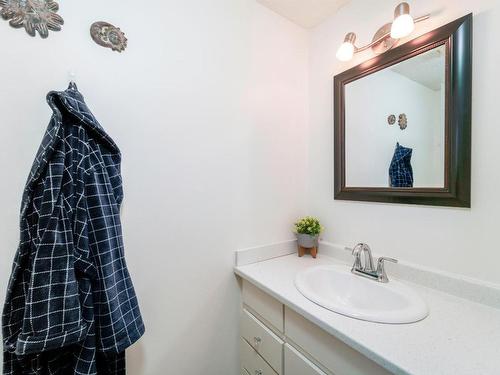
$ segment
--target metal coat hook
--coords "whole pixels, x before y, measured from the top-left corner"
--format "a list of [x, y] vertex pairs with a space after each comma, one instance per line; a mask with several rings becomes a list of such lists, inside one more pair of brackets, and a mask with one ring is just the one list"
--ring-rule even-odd
[[77, 89], [75, 81], [76, 81], [76, 72], [74, 71], [70, 71], [68, 72], [69, 84], [69, 89], [77, 90], [75, 89]]

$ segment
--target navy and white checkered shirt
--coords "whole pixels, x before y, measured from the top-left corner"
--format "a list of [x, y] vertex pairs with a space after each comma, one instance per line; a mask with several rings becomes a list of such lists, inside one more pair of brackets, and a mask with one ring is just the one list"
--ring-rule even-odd
[[120, 217], [120, 207], [123, 197], [120, 169], [121, 157], [119, 149], [90, 112], [75, 85], [71, 84], [65, 92], [49, 92], [47, 100], [53, 111], [53, 115], [34, 163], [24, 192], [21, 213], [21, 238], [14, 262], [2, 318], [4, 362], [4, 375], [31, 374], [125, 374], [125, 350], [143, 335], [144, 327], [134, 289], [125, 262]]
[[398, 142], [390, 165], [389, 172], [391, 187], [413, 187], [414, 180], [413, 173], [412, 164], [411, 166], [412, 149], [402, 146]]

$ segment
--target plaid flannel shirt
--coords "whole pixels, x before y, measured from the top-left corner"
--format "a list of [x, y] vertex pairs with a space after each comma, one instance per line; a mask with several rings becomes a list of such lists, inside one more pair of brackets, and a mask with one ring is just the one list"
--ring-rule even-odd
[[391, 187], [413, 187], [414, 180], [413, 173], [412, 164], [411, 166], [412, 148], [402, 147], [398, 142], [390, 165], [389, 172]]
[[65, 92], [50, 92], [46, 98], [53, 111], [53, 115], [34, 163], [24, 192], [21, 213], [21, 239], [14, 261], [2, 318], [4, 362], [4, 375], [31, 374], [125, 374], [125, 349], [139, 339], [145, 331], [133, 286], [125, 263], [119, 211], [123, 196], [120, 170], [121, 154], [113, 140], [107, 135], [86, 106], [75, 85], [71, 84]]

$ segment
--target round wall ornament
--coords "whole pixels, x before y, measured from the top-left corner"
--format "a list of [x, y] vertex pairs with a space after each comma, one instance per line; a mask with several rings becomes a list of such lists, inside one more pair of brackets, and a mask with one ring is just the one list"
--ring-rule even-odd
[[0, 0], [0, 15], [4, 20], [8, 20], [10, 25], [15, 28], [24, 28], [30, 36], [36, 36], [36, 31], [43, 38], [48, 38], [49, 31], [60, 31], [64, 21], [62, 17], [58, 14], [59, 7], [57, 2], [50, 0]]
[[387, 120], [389, 125], [394, 125], [396, 121], [396, 116], [394, 114], [390, 114], [392, 115], [389, 115]]
[[127, 39], [124, 34], [120, 29], [109, 23], [101, 21], [92, 24], [90, 29], [91, 37], [98, 45], [120, 52], [124, 51], [127, 46]]

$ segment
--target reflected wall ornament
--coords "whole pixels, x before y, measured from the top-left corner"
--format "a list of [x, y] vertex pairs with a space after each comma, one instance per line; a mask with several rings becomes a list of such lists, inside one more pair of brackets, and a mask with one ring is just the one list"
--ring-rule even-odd
[[0, 15], [5, 20], [9, 20], [9, 25], [15, 28], [20, 28], [24, 27], [27, 33], [31, 36], [36, 36], [36, 31], [43, 38], [48, 38], [49, 31], [60, 31], [64, 21], [62, 17], [56, 13], [60, 9], [56, 1], [48, 0], [0, 0]]
[[389, 115], [387, 120], [389, 125], [394, 125], [396, 121], [396, 116], [394, 114], [390, 114], [392, 115]]
[[404, 114], [400, 114], [399, 117], [398, 123], [401, 130], [403, 130], [407, 128], [407, 118], [406, 114], [402, 113]]
[[120, 52], [124, 51], [127, 46], [127, 39], [124, 34], [121, 30], [113, 25], [102, 21], [92, 23], [90, 31], [92, 39], [98, 44], [104, 47]]

